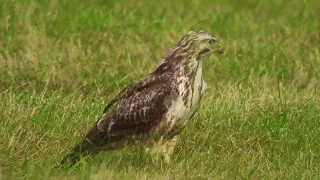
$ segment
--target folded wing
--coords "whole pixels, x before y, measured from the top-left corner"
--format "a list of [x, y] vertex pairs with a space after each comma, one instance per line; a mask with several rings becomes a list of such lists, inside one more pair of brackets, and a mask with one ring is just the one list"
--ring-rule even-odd
[[122, 135], [126, 136], [130, 135], [143, 133], [149, 131], [153, 127], [158, 125], [160, 121], [164, 119], [164, 116], [178, 95], [177, 89], [175, 84], [170, 77], [165, 75], [158, 77], [150, 76], [131, 87], [118, 101], [106, 109], [102, 117], [97, 121], [96, 125], [99, 130], [106, 133], [111, 136], [117, 136]]

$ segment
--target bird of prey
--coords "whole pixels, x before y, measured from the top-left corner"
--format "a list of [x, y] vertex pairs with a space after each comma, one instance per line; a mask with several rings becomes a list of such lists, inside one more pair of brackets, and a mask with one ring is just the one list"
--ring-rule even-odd
[[82, 142], [73, 148], [73, 149], [61, 162], [61, 166], [72, 166], [80, 160], [80, 157], [86, 157], [94, 155], [104, 151], [122, 148], [127, 145], [131, 145], [139, 143], [156, 149], [155, 151], [164, 155], [164, 160], [168, 162], [176, 144], [178, 134], [199, 108], [200, 101], [206, 88], [206, 84], [203, 79], [202, 70], [202, 59], [212, 53], [217, 52], [223, 55], [224, 51], [218, 40], [212, 34], [202, 31], [189, 31], [165, 57], [154, 71], [145, 77], [130, 85], [121, 90], [119, 94], [113, 98], [104, 110], [102, 115], [95, 123]]

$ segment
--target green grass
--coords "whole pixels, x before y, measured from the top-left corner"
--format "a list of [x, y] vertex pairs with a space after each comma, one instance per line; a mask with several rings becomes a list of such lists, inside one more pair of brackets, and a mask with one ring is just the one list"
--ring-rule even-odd
[[[320, 173], [320, 5], [317, 0], [293, 1], [278, 0], [262, 1], [253, 0], [247, 1], [219, 0], [172, 1], [166, 0], [161, 2], [144, 0], [130, 1], [76, 0], [53, 0], [49, 1], [33, 0], [1, 0], [0, 6], [0, 179], [62, 179], [197, 179], [320, 179]], [[182, 132], [172, 163], [168, 165], [162, 162], [154, 163], [151, 156], [138, 147], [103, 153], [73, 168], [58, 170], [53, 168], [86, 133], [101, 113], [108, 102], [122, 87], [151, 72], [169, 49], [190, 29], [201, 29], [214, 33], [220, 40], [226, 51], [226, 57], [213, 56], [204, 60], [204, 76], [210, 86], [199, 111]]]

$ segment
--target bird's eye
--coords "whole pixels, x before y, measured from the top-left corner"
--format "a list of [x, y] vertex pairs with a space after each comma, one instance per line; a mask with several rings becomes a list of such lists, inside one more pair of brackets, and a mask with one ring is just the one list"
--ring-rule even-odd
[[215, 39], [211, 39], [207, 42], [211, 45], [212, 45], [217, 42]]

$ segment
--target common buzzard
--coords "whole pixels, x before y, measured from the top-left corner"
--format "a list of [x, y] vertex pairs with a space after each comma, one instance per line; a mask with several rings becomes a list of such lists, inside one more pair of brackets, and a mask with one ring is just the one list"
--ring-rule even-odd
[[125, 88], [115, 97], [111, 101], [104, 110], [102, 115], [95, 123], [92, 128], [81, 143], [76, 146], [61, 162], [61, 166], [71, 166], [80, 160], [81, 156], [85, 157], [93, 155], [106, 150], [118, 149], [127, 145], [132, 145], [138, 143], [154, 146], [164, 154], [165, 161], [169, 161], [177, 140], [177, 136], [181, 130], [192, 117], [198, 108], [204, 92], [206, 88], [206, 84], [203, 79], [202, 72], [202, 59], [213, 52], [217, 52], [223, 55], [224, 51], [216, 38], [209, 33], [201, 31], [190, 31], [180, 40], [174, 49], [169, 52], [158, 66], [152, 73], [133, 84]]

